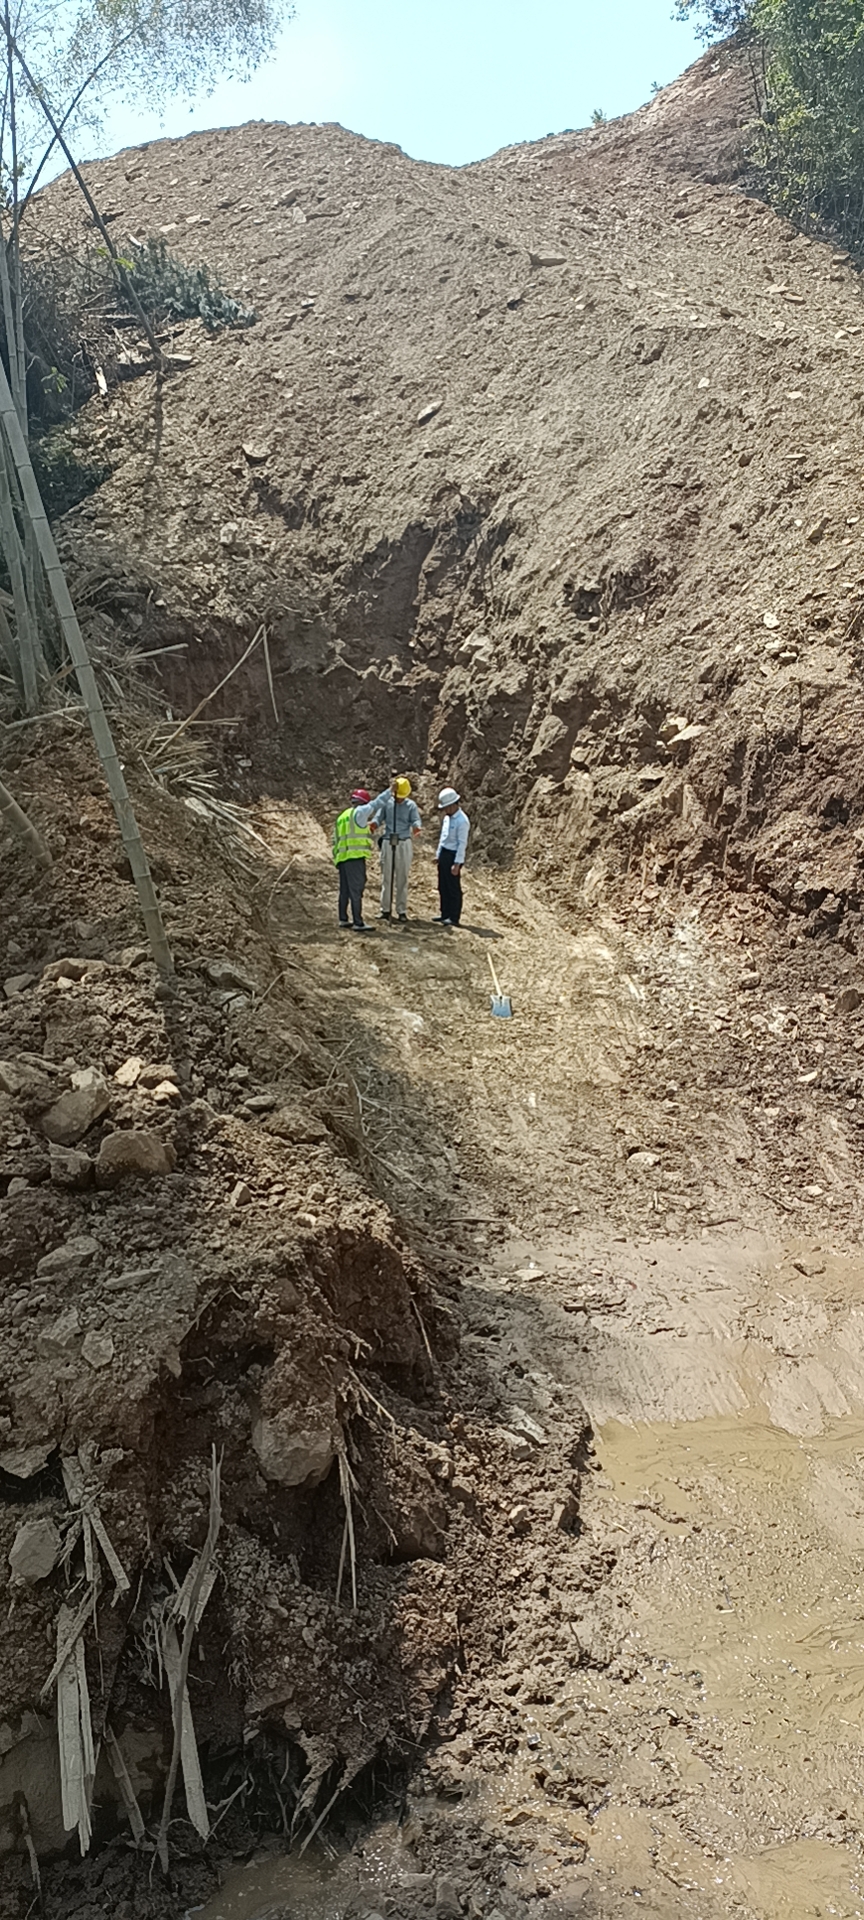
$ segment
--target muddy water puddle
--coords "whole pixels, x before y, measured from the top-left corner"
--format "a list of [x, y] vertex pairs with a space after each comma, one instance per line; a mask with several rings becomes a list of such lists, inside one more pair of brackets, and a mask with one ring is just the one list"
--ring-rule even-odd
[[629, 1623], [623, 1646], [630, 1686], [653, 1693], [662, 1674], [664, 1732], [633, 1748], [633, 1767], [623, 1762], [610, 1801], [645, 1789], [651, 1770], [665, 1780], [668, 1811], [656, 1810], [653, 1855], [662, 1872], [680, 1887], [723, 1893], [762, 1920], [804, 1920], [820, 1914], [864, 1916], [864, 1877], [858, 1839], [864, 1807], [864, 1594], [861, 1553], [864, 1522], [864, 1420], [830, 1421], [821, 1433], [802, 1437], [782, 1431], [753, 1412], [677, 1425], [606, 1425], [597, 1437], [610, 1509], [639, 1516], [651, 1539], [643, 1579], [629, 1597]]

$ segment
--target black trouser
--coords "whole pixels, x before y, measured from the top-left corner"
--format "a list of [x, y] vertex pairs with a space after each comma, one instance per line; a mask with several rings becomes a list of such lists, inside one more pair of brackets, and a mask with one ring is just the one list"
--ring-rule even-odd
[[366, 858], [352, 858], [339, 863], [339, 921], [344, 925], [348, 925], [348, 914], [349, 902], [355, 926], [362, 924], [362, 903], [366, 880]]
[[461, 919], [463, 900], [461, 874], [454, 874], [455, 851], [445, 849], [438, 855], [438, 887], [442, 918], [458, 926]]

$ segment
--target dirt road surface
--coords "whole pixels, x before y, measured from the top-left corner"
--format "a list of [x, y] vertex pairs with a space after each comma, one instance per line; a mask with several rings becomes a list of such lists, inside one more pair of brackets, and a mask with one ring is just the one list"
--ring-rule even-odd
[[[601, 911], [573, 932], [523, 884], [471, 874], [463, 929], [435, 929], [431, 861], [415, 863], [409, 925], [362, 939], [336, 931], [326, 845], [314, 822], [272, 808], [266, 820], [276, 859], [296, 855], [278, 914], [286, 952], [303, 959], [330, 1018], [343, 1070], [355, 1079], [378, 1179], [404, 1218], [445, 1244], [462, 1283], [461, 1406], [489, 1397], [533, 1422], [507, 1489], [517, 1527], [531, 1539], [530, 1576], [514, 1589], [496, 1673], [467, 1661], [411, 1819], [422, 1832], [427, 1801], [460, 1796], [446, 1821], [470, 1912], [491, 1912], [482, 1872], [465, 1870], [462, 1827], [530, 1840], [494, 1895], [500, 1912], [751, 1916], [771, 1920], [864, 1913], [861, 1843], [864, 1634], [860, 1554], [864, 1538], [864, 1270], [838, 1181], [775, 1206], [765, 1190], [785, 1178], [768, 1136], [754, 1149], [761, 1102], [707, 1087], [739, 956], [692, 905], [663, 934], [640, 935]], [[577, 1545], [536, 1485], [535, 1463], [555, 1429], [577, 1428], [587, 1413], [596, 1449], [582, 1487], [579, 1546], [591, 1541], [608, 1572], [590, 1597], [567, 1571]], [[686, 1084], [676, 1063], [688, 1021], [702, 1034], [700, 1085]], [[369, 1894], [398, 1885], [393, 1842], [363, 1881]], [[514, 1005], [511, 1022], [491, 1016], [488, 952]], [[293, 1884], [271, 1867], [231, 1880], [229, 1898], [261, 1894], [256, 1872], [276, 1873], [270, 1894]], [[511, 1726], [504, 1741], [483, 1736], [490, 1699], [506, 1702]], [[688, 1139], [688, 1171], [670, 1185], [669, 1135]]]

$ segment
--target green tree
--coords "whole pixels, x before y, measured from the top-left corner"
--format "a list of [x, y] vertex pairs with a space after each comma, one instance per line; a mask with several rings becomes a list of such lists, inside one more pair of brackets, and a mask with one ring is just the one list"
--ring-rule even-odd
[[685, 22], [693, 22], [699, 38], [708, 42], [738, 34], [749, 27], [753, 10], [753, 0], [676, 0], [673, 17]]
[[816, 226], [835, 231], [853, 251], [864, 249], [864, 0], [755, 0], [754, 27], [762, 44], [763, 68], [761, 111], [750, 141], [751, 157], [760, 170], [771, 204], [809, 230]]

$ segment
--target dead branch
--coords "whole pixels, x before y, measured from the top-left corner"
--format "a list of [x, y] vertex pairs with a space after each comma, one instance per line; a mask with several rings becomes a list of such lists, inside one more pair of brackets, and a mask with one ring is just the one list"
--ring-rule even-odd
[[262, 624], [247, 648], [234, 665], [212, 691], [202, 699], [187, 718], [179, 724], [175, 730], [163, 744], [163, 751], [167, 749], [195, 720], [202, 711], [228, 683], [263, 638], [266, 630]]
[[157, 1842], [157, 1853], [163, 1873], [167, 1876], [169, 1864], [168, 1832], [180, 1758], [183, 1733], [184, 1707], [190, 1657], [198, 1620], [198, 1602], [214, 1551], [221, 1524], [221, 1506], [220, 1499], [221, 1467], [214, 1445], [210, 1473], [210, 1502], [207, 1534], [186, 1599], [186, 1617], [173, 1703], [174, 1739]]
[[9, 829], [24, 841], [39, 864], [46, 868], [51, 868], [52, 859], [46, 843], [27, 815], [23, 811], [7, 788], [0, 781], [0, 816]]

